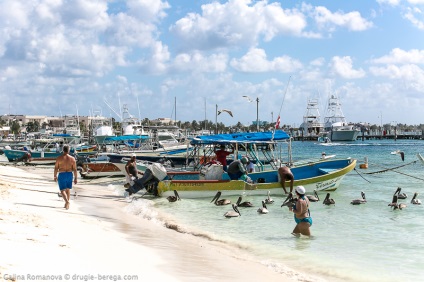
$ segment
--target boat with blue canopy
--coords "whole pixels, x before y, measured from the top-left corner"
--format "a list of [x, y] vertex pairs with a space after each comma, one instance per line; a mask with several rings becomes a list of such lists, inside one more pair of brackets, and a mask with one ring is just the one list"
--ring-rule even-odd
[[[279, 130], [274, 132], [261, 132], [212, 135], [195, 137], [191, 142], [193, 149], [187, 157], [191, 157], [195, 160], [194, 169], [200, 171], [201, 179], [171, 180], [165, 179], [159, 182], [155, 194], [166, 197], [173, 194], [176, 189], [181, 197], [191, 198], [212, 197], [219, 191], [224, 195], [240, 195], [245, 192], [252, 194], [265, 195], [267, 191], [283, 196], [284, 192], [279, 180], [278, 167], [285, 166], [290, 168], [294, 176], [294, 186], [305, 186], [307, 194], [315, 191], [335, 191], [339, 186], [344, 176], [355, 168], [357, 160], [349, 158], [340, 159], [332, 158], [323, 158], [300, 163], [293, 163], [291, 153], [291, 138], [286, 132]], [[243, 156], [255, 163], [256, 171], [248, 174], [248, 179], [240, 180], [231, 180], [220, 164], [216, 164], [214, 160], [214, 147], [222, 145], [234, 149], [233, 159], [239, 159]], [[283, 156], [282, 146], [287, 145], [287, 155]], [[291, 187], [288, 180], [285, 187]]]

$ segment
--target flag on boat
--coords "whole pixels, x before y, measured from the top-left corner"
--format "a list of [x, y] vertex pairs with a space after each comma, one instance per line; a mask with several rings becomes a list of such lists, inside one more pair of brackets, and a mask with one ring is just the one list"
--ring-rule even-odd
[[275, 127], [277, 130], [279, 128], [280, 124], [280, 115], [279, 115], [276, 122]]

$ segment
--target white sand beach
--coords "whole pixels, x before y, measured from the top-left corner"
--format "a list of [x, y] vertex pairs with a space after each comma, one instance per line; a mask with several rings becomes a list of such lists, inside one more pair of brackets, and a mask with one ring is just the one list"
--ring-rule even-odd
[[132, 214], [125, 212], [126, 201], [103, 186], [90, 184], [76, 184], [75, 189], [78, 193], [78, 197], [72, 200], [69, 210], [64, 209], [64, 202], [57, 194], [58, 190], [57, 185], [53, 180], [53, 168], [45, 168], [0, 166], [0, 251], [0, 281], [24, 281], [28, 280], [49, 281], [65, 280], [80, 281], [102, 280], [107, 281], [133, 280], [137, 281], [152, 278], [163, 281], [315, 281], [316, 279], [289, 269], [283, 273], [278, 273], [265, 265], [252, 260], [240, 250], [203, 238], [178, 232]]

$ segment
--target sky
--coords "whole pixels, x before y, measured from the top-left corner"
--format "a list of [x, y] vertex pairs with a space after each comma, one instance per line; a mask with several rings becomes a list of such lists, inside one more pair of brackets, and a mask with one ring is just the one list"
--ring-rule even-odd
[[[133, 116], [143, 118], [170, 118], [185, 121], [216, 120], [230, 126], [240, 122], [246, 126], [257, 119], [272, 122], [280, 115], [281, 124], [297, 127], [302, 123], [309, 99], [319, 99], [320, 113], [324, 119], [328, 95], [338, 95], [348, 122], [367, 122], [373, 124], [424, 124], [424, 0], [366, 0], [344, 1], [325, 0], [305, 1], [259, 1], [237, 0], [220, 1], [134, 0], [124, 1], [80, 0], [0, 0], [0, 114], [45, 115], [49, 116], [76, 115], [88, 116], [97, 113], [120, 120], [124, 104]], [[226, 112], [216, 115], [217, 110], [227, 109], [232, 112], [233, 118]]]

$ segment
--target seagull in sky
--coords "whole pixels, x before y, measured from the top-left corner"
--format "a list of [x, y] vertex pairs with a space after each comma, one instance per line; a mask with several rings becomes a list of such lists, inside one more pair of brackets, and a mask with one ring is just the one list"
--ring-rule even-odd
[[221, 109], [223, 110], [218, 110], [218, 115], [222, 114], [220, 113], [223, 112], [227, 112], [232, 118], [233, 116], [233, 115], [231, 111], [227, 109]]
[[248, 101], [249, 102], [253, 102], [253, 101], [249, 96], [243, 95], [243, 97], [245, 97]]

